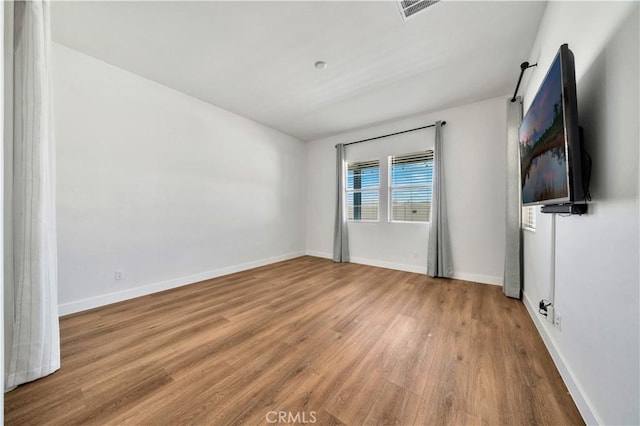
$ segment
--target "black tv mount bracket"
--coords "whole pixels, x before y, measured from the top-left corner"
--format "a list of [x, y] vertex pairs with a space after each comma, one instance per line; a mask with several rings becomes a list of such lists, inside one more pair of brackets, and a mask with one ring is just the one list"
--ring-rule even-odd
[[532, 65], [529, 64], [529, 62], [523, 62], [520, 66], [521, 70], [520, 75], [512, 98], [510, 101], [515, 103], [517, 94], [524, 72], [529, 68], [537, 66], [537, 63]]
[[541, 213], [553, 213], [573, 215], [582, 215], [588, 212], [588, 204], [574, 204], [570, 203], [568, 204], [546, 205], [541, 206]]

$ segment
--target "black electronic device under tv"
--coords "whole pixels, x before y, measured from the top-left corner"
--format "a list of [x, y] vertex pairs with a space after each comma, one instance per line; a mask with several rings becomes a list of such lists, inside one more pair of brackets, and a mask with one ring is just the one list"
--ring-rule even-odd
[[567, 44], [562, 44], [519, 127], [519, 134], [522, 199], [523, 205], [571, 204], [585, 200], [587, 192], [583, 185], [582, 166], [582, 150], [578, 119], [574, 57]]

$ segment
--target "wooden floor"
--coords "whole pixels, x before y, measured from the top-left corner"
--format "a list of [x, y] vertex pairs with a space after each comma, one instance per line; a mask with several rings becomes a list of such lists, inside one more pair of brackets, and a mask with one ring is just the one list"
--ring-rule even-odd
[[5, 420], [8, 425], [165, 424], [267, 424], [276, 421], [323, 424], [509, 425], [532, 424], [584, 424], [522, 303], [503, 296], [499, 287], [452, 280], [435, 280], [423, 275], [352, 264], [337, 264], [325, 259], [304, 257], [61, 318], [62, 369], [49, 377], [22, 386], [5, 395]]

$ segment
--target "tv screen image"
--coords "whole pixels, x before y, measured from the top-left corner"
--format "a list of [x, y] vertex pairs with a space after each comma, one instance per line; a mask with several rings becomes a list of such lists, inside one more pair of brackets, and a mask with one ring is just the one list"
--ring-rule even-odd
[[555, 58], [544, 80], [523, 120], [519, 130], [519, 139], [521, 159], [522, 196], [523, 204], [538, 204], [570, 201], [569, 174], [569, 166], [567, 158], [568, 147], [565, 126], [565, 111], [563, 93], [563, 81], [561, 51]]

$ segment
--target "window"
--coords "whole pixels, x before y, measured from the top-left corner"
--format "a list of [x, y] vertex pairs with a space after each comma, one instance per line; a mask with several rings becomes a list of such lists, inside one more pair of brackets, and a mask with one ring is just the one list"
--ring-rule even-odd
[[354, 221], [378, 221], [379, 201], [380, 171], [379, 160], [373, 161], [357, 162], [349, 163], [347, 171], [347, 219]]
[[530, 230], [535, 231], [536, 227], [536, 211], [534, 205], [529, 207], [522, 207], [522, 228]]
[[428, 222], [430, 218], [432, 193], [434, 150], [420, 152], [398, 156], [390, 157], [390, 184], [389, 188], [390, 196], [390, 221]]

